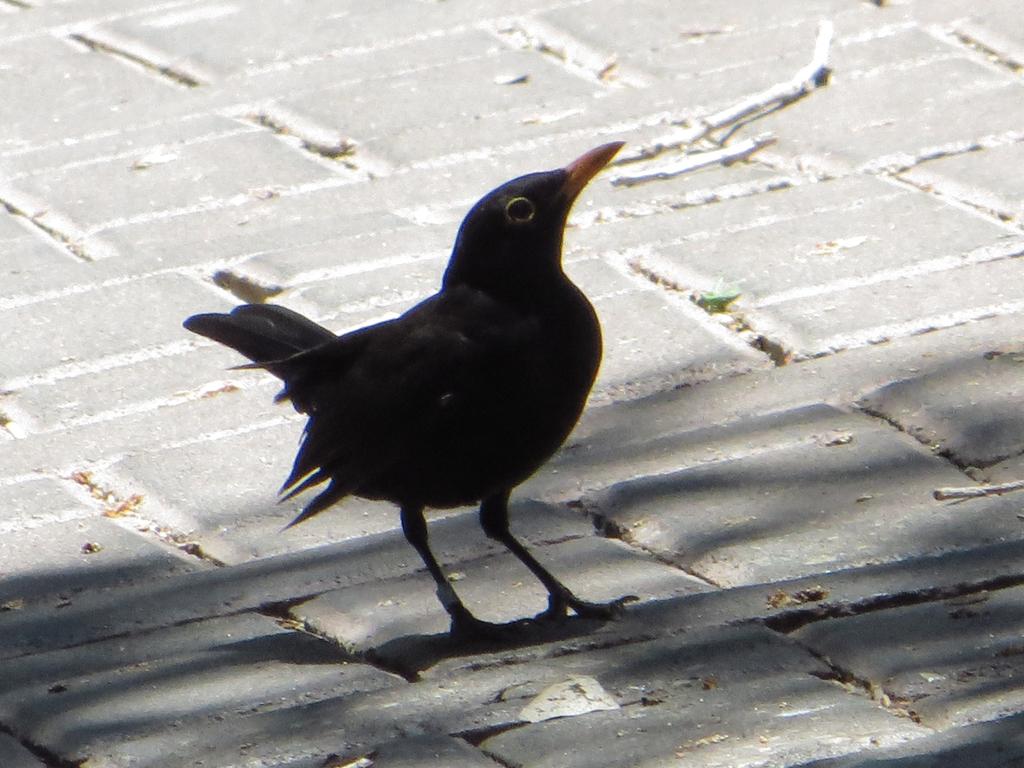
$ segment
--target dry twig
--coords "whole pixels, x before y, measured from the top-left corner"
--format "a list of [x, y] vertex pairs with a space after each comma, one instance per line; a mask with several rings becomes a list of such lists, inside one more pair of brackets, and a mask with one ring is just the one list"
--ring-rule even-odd
[[[720, 163], [727, 164], [749, 157], [752, 153], [774, 141], [770, 135], [764, 134], [744, 141], [732, 147], [724, 147], [725, 143], [738, 128], [802, 98], [828, 82], [831, 71], [828, 61], [834, 31], [832, 23], [826, 20], [820, 23], [812, 59], [788, 80], [747, 97], [732, 105], [713, 114], [692, 120], [629, 155], [622, 156], [615, 164], [620, 165], [652, 158], [664, 152], [689, 147], [701, 142], [709, 142], [719, 148], [706, 152], [697, 152], [666, 163], [648, 164], [630, 173], [621, 173], [611, 180], [614, 185], [627, 186], [654, 179], [666, 179], [709, 165]], [[715, 137], [714, 133], [723, 129], [728, 129], [723, 136]]]
[[976, 498], [1000, 495], [1019, 490], [1024, 490], [1024, 480], [992, 485], [951, 488], [938, 488], [933, 493], [933, 497], [938, 500]]

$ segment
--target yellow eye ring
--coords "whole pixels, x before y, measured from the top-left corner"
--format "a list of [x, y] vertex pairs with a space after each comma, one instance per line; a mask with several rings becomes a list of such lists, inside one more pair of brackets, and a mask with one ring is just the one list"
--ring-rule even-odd
[[522, 196], [518, 196], [510, 199], [505, 206], [505, 214], [506, 218], [510, 223], [519, 224], [527, 223], [533, 219], [536, 212], [534, 204], [527, 198]]

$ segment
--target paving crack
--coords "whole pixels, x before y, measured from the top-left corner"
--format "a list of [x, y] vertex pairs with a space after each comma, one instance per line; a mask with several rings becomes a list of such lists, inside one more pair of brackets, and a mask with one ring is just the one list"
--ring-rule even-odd
[[290, 120], [267, 110], [246, 115], [246, 119], [255, 124], [267, 128], [280, 136], [294, 136], [298, 141], [302, 149], [310, 153], [332, 160], [342, 160], [353, 155], [356, 148], [355, 142], [337, 132], [324, 129], [302, 131], [292, 124], [295, 120]]
[[335, 129], [324, 125], [275, 103], [270, 103], [257, 108], [253, 108], [233, 116], [238, 120], [270, 130], [283, 141], [294, 147], [322, 164], [326, 163], [330, 170], [347, 172], [353, 180], [361, 181], [387, 175], [393, 171], [390, 164], [360, 149], [358, 142]]
[[489, 31], [505, 44], [515, 49], [535, 51], [553, 60], [570, 73], [587, 81], [605, 86], [614, 85], [626, 85], [634, 87], [645, 87], [646, 81], [635, 74], [625, 74], [620, 71], [617, 57], [597, 51], [566, 33], [534, 18], [517, 18], [500, 21], [489, 27]]
[[621, 525], [595, 509], [587, 507], [583, 501], [577, 503], [591, 519], [597, 533], [605, 538], [618, 540], [643, 553], [658, 562], [682, 572], [694, 579], [704, 584], [722, 590], [722, 585], [710, 579], [705, 575], [689, 568], [649, 548], [636, 540], [631, 534], [628, 528]]
[[834, 683], [850, 693], [865, 695], [878, 705], [896, 716], [910, 719], [919, 724], [921, 719], [908, 708], [909, 702], [885, 691], [884, 687], [872, 680], [858, 676], [852, 671], [837, 664], [830, 658], [803, 644], [799, 643], [807, 652], [827, 666], [828, 671], [811, 671], [811, 675], [819, 679]]
[[861, 403], [856, 403], [852, 406], [858, 411], [868, 416], [881, 420], [900, 432], [909, 436], [930, 450], [933, 454], [945, 460], [955, 468], [972, 480], [979, 480], [975, 476], [978, 472], [1008, 459], [1023, 455], [1018, 452], [1012, 452], [996, 455], [985, 461], [975, 461], [968, 463], [960, 459], [952, 449], [942, 448], [940, 444], [930, 441], [926, 435], [917, 430], [909, 429], [894, 417], [880, 410]]
[[67, 40], [79, 44], [93, 51], [109, 55], [116, 59], [141, 68], [146, 71], [158, 75], [161, 81], [183, 88], [195, 88], [203, 85], [207, 78], [193, 68], [183, 64], [177, 57], [171, 57], [136, 41], [132, 41], [101, 33], [98, 29], [68, 34]]
[[125, 496], [102, 484], [95, 479], [92, 472], [84, 470], [76, 470], [71, 473], [68, 479], [85, 488], [91, 498], [95, 499], [101, 504], [103, 517], [118, 518], [133, 514], [145, 498], [140, 494], [133, 494]]
[[34, 228], [36, 232], [42, 235], [60, 250], [79, 262], [91, 262], [111, 254], [91, 254], [84, 246], [85, 233], [62, 216], [51, 211], [43, 204], [37, 203], [10, 189], [0, 191], [0, 205], [10, 214]]
[[765, 354], [777, 368], [786, 365], [794, 360], [794, 351], [780, 339], [773, 338], [769, 334], [757, 330], [740, 308], [731, 306], [733, 302], [741, 296], [738, 292], [706, 291], [688, 287], [634, 258], [627, 261], [630, 270], [657, 286], [681, 295], [702, 309], [753, 348]]
[[5, 6], [18, 10], [28, 10], [34, 8], [31, 4], [22, 0], [0, 0], [0, 7]]
[[760, 620], [767, 628], [788, 635], [811, 623], [831, 619], [849, 617], [877, 611], [911, 606], [985, 592], [1011, 588], [1024, 585], [1024, 574], [1005, 574], [998, 576], [959, 584], [886, 594], [876, 595], [857, 601], [844, 603], [820, 603], [810, 607], [785, 611]]
[[954, 29], [949, 33], [949, 38], [962, 46], [980, 54], [988, 61], [1003, 69], [1007, 70], [1014, 74], [1021, 74], [1024, 70], [1024, 63], [1016, 58], [1011, 54], [1000, 51], [980, 39], [969, 31], [964, 29]]

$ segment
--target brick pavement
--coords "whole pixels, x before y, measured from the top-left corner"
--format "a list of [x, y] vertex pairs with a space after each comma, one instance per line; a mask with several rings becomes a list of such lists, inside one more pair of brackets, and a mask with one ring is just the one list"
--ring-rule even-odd
[[[0, 532], [0, 766], [27, 766], [799, 766], [823, 768], [1023, 765], [1024, 504], [1017, 495], [936, 502], [933, 489], [1024, 479], [1024, 297], [1024, 192], [1016, 169], [1024, 155], [1024, 35], [1013, 0], [810, 0], [671, 3], [629, 0], [402, 0], [381, 4], [273, 0], [0, 0]], [[185, 315], [269, 299], [305, 312], [340, 332], [396, 314], [434, 290], [461, 215], [481, 193], [511, 176], [556, 165], [610, 139], [627, 140], [631, 156], [588, 189], [567, 231], [567, 269], [593, 298], [606, 330], [606, 357], [591, 404], [566, 448], [514, 495], [513, 528], [578, 591], [594, 600], [629, 590], [643, 598], [620, 622], [538, 629], [515, 648], [457, 648], [443, 638], [444, 618], [389, 506], [356, 500], [283, 534], [297, 504], [275, 504], [302, 421], [271, 402], [270, 377], [229, 370], [236, 357], [181, 330]], [[738, 128], [725, 147], [769, 131], [774, 141], [744, 160], [672, 176], [682, 134], [706, 116], [788, 79], [809, 60], [821, 20], [834, 24], [828, 85]], [[438, 554], [470, 605], [493, 620], [538, 611], [543, 595], [477, 528], [472, 509], [439, 513], [431, 531]], [[711, 292], [739, 292], [726, 311], [709, 315], [695, 300]], [[613, 186], [608, 179], [627, 172], [650, 180]]]

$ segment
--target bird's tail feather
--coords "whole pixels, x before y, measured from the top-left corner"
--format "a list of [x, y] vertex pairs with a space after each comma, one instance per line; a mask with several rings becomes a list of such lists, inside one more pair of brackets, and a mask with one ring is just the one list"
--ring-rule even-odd
[[281, 369], [275, 363], [336, 338], [331, 331], [295, 312], [279, 305], [265, 304], [248, 304], [237, 307], [228, 314], [214, 313], [194, 315], [185, 320], [184, 327], [188, 330], [216, 341], [234, 349], [255, 363], [255, 367], [261, 367], [284, 379]]

